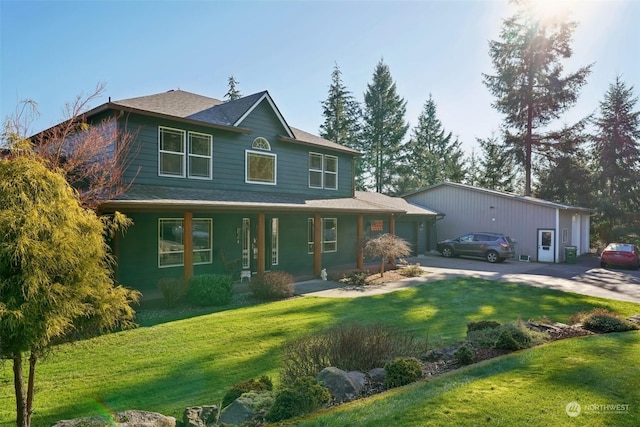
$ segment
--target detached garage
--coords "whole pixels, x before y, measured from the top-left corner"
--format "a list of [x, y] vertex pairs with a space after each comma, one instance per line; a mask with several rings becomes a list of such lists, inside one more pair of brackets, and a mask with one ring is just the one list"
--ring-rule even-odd
[[493, 232], [506, 234], [515, 241], [516, 259], [557, 263], [565, 261], [565, 247], [575, 247], [578, 255], [590, 252], [590, 209], [564, 205], [530, 197], [475, 187], [458, 183], [444, 182], [407, 194], [403, 196], [408, 202], [438, 212], [442, 212], [445, 216], [436, 223], [437, 240], [457, 237], [470, 232]]

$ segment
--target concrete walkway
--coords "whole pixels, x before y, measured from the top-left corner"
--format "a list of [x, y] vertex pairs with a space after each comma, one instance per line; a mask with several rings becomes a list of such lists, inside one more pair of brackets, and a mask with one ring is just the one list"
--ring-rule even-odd
[[350, 287], [338, 282], [324, 281], [317, 279], [295, 283], [296, 294], [333, 298], [350, 298], [382, 294], [417, 286], [427, 286], [435, 281], [457, 277], [472, 277], [510, 282], [610, 299], [640, 303], [640, 271], [604, 269], [599, 267], [599, 258], [592, 255], [580, 256], [575, 264], [551, 264], [511, 261], [495, 264], [491, 264], [483, 260], [460, 258], [445, 258], [431, 254], [406, 260], [412, 264], [419, 263], [425, 272], [423, 276], [415, 278], [409, 278], [376, 286]]

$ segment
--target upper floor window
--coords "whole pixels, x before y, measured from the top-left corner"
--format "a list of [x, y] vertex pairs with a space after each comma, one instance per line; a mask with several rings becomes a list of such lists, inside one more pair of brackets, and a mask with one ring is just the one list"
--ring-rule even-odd
[[269, 143], [264, 137], [257, 137], [252, 144], [252, 148], [264, 151], [257, 151], [247, 150], [245, 162], [245, 182], [250, 183], [276, 185], [276, 180], [277, 157], [275, 154], [263, 152], [272, 150]]
[[185, 177], [185, 131], [170, 128], [160, 127], [159, 130], [159, 175], [164, 176], [181, 177]]
[[316, 188], [337, 189], [337, 171], [338, 159], [336, 156], [317, 154], [319, 153], [309, 153], [309, 188]]
[[188, 175], [190, 178], [205, 179], [211, 179], [212, 173], [212, 136], [210, 135], [193, 132], [189, 132], [189, 147], [188, 170]]
[[256, 138], [255, 138], [252, 144], [252, 148], [270, 151], [271, 149], [270, 145], [267, 139], [263, 137], [258, 137]]

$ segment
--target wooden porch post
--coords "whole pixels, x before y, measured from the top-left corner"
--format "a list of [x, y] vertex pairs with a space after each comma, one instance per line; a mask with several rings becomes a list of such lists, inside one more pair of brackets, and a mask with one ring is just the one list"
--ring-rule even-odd
[[363, 270], [363, 228], [364, 230], [363, 223], [363, 215], [359, 213], [357, 221], [357, 269], [361, 271]]
[[320, 275], [322, 267], [322, 223], [321, 218], [319, 214], [314, 214], [314, 249], [313, 268], [313, 272], [316, 277]]
[[189, 281], [193, 275], [193, 247], [192, 216], [192, 212], [185, 212], [183, 220], [183, 234], [182, 238], [183, 242], [184, 258], [184, 280], [186, 284]]
[[257, 273], [262, 275], [265, 271], [265, 214], [261, 212], [258, 214], [257, 235]]

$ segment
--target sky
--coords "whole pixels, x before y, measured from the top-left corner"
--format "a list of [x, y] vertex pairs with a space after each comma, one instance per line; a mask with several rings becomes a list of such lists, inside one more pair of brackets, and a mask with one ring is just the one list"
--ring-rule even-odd
[[[494, 73], [488, 53], [489, 40], [497, 40], [503, 20], [514, 13], [507, 0], [321, 0], [152, 1], [132, 0], [56, 1], [0, 0], [0, 119], [14, 114], [20, 101], [28, 99], [37, 102], [40, 116], [30, 124], [32, 134], [63, 120], [65, 103], [92, 92], [99, 82], [107, 85], [104, 94], [90, 108], [108, 102], [179, 89], [222, 100], [228, 89], [228, 78], [233, 75], [243, 96], [267, 89], [288, 124], [317, 135], [323, 121], [321, 102], [327, 98], [333, 67], [338, 64], [347, 88], [360, 103], [380, 59], [389, 67], [399, 95], [407, 101], [407, 120], [412, 128], [431, 94], [444, 129], [458, 137], [467, 155], [478, 148], [476, 138], [486, 138], [499, 131], [502, 116], [490, 107], [494, 99], [482, 82], [482, 74]], [[573, 56], [564, 63], [566, 73], [594, 63], [587, 85], [583, 87], [577, 104], [561, 118], [563, 123], [574, 122], [596, 111], [608, 88], [618, 75], [640, 95], [640, 0], [539, 0], [550, 14], [564, 6], [579, 24], [573, 36]]]

